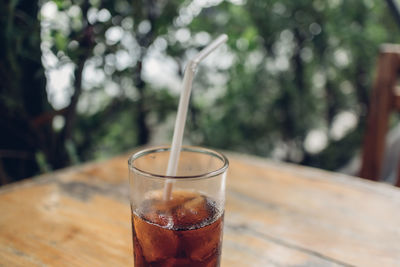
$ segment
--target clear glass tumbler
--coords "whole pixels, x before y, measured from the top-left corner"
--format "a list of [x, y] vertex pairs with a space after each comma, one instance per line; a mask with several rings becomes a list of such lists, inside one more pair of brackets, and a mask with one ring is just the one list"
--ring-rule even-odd
[[[220, 266], [220, 261], [222, 240], [225, 197], [225, 184], [227, 171], [229, 163], [226, 157], [222, 154], [212, 150], [198, 147], [183, 147], [181, 153], [176, 176], [165, 176], [170, 152], [170, 147], [147, 148], [130, 156], [129, 163], [130, 197], [132, 216], [132, 230], [135, 266]], [[164, 194], [167, 181], [172, 184], [172, 191], [169, 197]]]

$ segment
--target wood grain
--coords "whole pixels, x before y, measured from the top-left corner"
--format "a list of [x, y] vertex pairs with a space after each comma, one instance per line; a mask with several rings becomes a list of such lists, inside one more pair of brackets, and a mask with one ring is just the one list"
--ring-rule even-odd
[[[400, 190], [392, 186], [330, 172], [287, 164], [273, 162], [260, 158], [227, 153], [231, 163], [228, 176], [222, 266], [400, 266]], [[128, 201], [127, 155], [103, 162], [89, 164], [51, 173], [0, 189], [0, 266], [133, 266], [129, 202]]]

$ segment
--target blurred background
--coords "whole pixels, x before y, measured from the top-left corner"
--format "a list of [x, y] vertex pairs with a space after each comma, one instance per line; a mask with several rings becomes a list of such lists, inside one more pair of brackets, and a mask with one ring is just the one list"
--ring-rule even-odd
[[[55, 0], [51, 1], [7, 0], [0, 3], [0, 184], [4, 184], [49, 171], [80, 163], [114, 156], [145, 144], [169, 144], [171, 140], [185, 62], [221, 33], [229, 34], [229, 41], [204, 61], [199, 68], [194, 83], [185, 135], [185, 143], [250, 154], [331, 170], [351, 172], [358, 171], [356, 162], [361, 149], [371, 87], [380, 43], [400, 43], [400, 17], [396, 9], [397, 1], [360, 0], [356, 1], [334, 0], [327, 1], [319, 0], [195, 0], [191, 1], [165, 0]], [[392, 117], [391, 126], [398, 122], [398, 117]]]

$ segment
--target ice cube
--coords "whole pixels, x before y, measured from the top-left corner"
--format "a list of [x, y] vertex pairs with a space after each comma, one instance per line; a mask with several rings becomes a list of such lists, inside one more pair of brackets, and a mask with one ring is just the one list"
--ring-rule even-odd
[[142, 214], [152, 213], [163, 214], [172, 214], [173, 210], [187, 201], [196, 198], [197, 194], [193, 192], [183, 191], [178, 191], [173, 192], [170, 199], [166, 200], [163, 199], [163, 195], [158, 191], [152, 191], [152, 194], [148, 194], [151, 198], [145, 199], [141, 205], [140, 204]]
[[181, 200], [186, 201], [194, 198], [200, 195], [196, 192], [184, 190], [176, 190], [172, 192], [172, 198], [180, 199]]
[[215, 253], [219, 253], [222, 236], [222, 229], [223, 225], [222, 222], [222, 218], [218, 219], [218, 220], [211, 224], [195, 230], [189, 231], [183, 231], [181, 238], [181, 245], [185, 250], [187, 255], [189, 255], [190, 259], [197, 261], [203, 261], [207, 259]]
[[166, 226], [170, 226], [173, 221], [172, 216], [172, 210], [178, 205], [175, 203], [171, 203], [170, 201], [156, 200], [145, 200], [140, 207], [137, 212], [141, 217], [150, 222], [157, 225], [165, 227]]
[[209, 220], [210, 214], [206, 200], [203, 196], [198, 196], [194, 198], [185, 202], [182, 206], [178, 207], [176, 211], [175, 224], [176, 227], [183, 228], [191, 227], [196, 228], [204, 221]]
[[202, 210], [206, 208], [207, 208], [207, 206], [206, 199], [202, 196], [198, 196], [185, 202], [183, 205], [184, 208], [189, 210], [193, 212], [195, 212], [198, 210]]
[[172, 230], [161, 227], [147, 222], [135, 215], [134, 218], [134, 228], [137, 240], [141, 247], [143, 255], [148, 262], [160, 261], [169, 258], [174, 257], [177, 251], [178, 245], [178, 238]]
[[153, 212], [149, 212], [147, 213], [142, 215], [143, 218], [152, 223], [163, 227], [168, 226], [170, 226], [173, 221], [171, 215], [167, 213]]

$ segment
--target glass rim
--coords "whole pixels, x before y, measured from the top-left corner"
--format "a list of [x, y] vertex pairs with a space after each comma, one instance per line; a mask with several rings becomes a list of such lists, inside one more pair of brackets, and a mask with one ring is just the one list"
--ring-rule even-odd
[[185, 151], [190, 152], [206, 154], [220, 159], [222, 163], [222, 167], [216, 169], [211, 171], [199, 174], [193, 175], [178, 175], [174, 176], [164, 175], [152, 173], [148, 171], [143, 170], [133, 165], [133, 162], [141, 157], [152, 153], [156, 153], [163, 152], [172, 150], [170, 146], [161, 146], [157, 147], [151, 147], [142, 149], [129, 157], [128, 162], [129, 170], [140, 174], [141, 175], [152, 178], [177, 180], [180, 179], [204, 179], [214, 177], [219, 175], [225, 172], [229, 166], [229, 162], [227, 157], [223, 154], [214, 150], [202, 147], [196, 146], [182, 146], [181, 151]]

